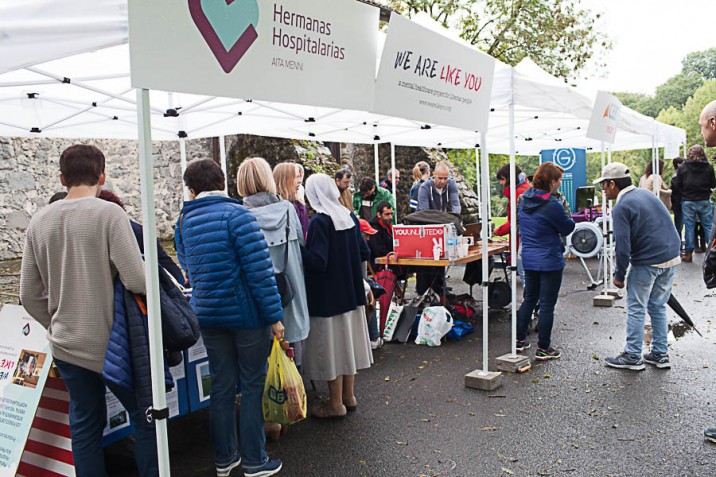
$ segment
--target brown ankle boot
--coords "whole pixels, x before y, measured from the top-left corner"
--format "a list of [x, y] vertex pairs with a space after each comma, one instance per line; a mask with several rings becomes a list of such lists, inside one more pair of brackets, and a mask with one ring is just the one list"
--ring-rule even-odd
[[682, 262], [692, 262], [692, 251], [686, 251], [682, 254], [681, 258]]
[[265, 422], [264, 425], [264, 430], [267, 440], [273, 442], [278, 442], [282, 433], [282, 425], [277, 423]]

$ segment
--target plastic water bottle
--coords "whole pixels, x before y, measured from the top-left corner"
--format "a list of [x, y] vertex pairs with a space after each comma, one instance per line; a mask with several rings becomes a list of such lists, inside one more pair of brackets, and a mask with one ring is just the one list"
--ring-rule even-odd
[[446, 243], [446, 253], [448, 260], [452, 261], [458, 259], [458, 239], [456, 229], [454, 224], [448, 224], [446, 234], [447, 232]]

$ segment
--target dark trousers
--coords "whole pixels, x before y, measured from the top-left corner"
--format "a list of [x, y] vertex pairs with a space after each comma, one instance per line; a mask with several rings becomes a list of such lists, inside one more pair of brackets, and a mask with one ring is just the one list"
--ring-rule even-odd
[[524, 299], [518, 311], [516, 340], [525, 340], [533, 311], [538, 302], [540, 306], [539, 313], [539, 329], [538, 348], [547, 349], [551, 346], [551, 334], [554, 317], [554, 311], [562, 281], [563, 269], [551, 271], [541, 271], [525, 270]]
[[684, 224], [682, 211], [680, 202], [672, 207], [674, 220], [674, 223], [680, 239], [681, 239], [683, 232]]
[[[102, 434], [107, 421], [105, 394], [105, 384], [100, 374], [55, 358], [54, 362], [59, 369], [70, 396], [69, 421], [72, 439], [72, 447], [75, 469], [77, 477], [99, 477], [106, 476], [102, 439]], [[135, 454], [140, 476], [145, 477], [158, 476], [157, 446], [154, 424], [147, 423], [134, 395], [126, 390], [108, 383], [107, 385], [127, 410], [135, 429]]]
[[438, 295], [442, 295], [445, 281], [445, 271], [444, 267], [419, 267], [416, 273], [416, 291], [418, 295], [422, 295], [428, 288], [432, 288]]

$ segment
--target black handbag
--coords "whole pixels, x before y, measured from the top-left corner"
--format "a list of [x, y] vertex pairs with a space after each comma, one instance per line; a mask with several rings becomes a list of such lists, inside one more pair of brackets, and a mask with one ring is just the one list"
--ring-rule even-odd
[[714, 239], [706, 253], [703, 263], [702, 267], [703, 273], [703, 279], [708, 290], [716, 287], [716, 239]]
[[172, 352], [182, 351], [194, 345], [200, 337], [200, 329], [197, 317], [189, 301], [182, 291], [177, 287], [169, 274], [163, 268], [159, 267], [159, 288], [163, 342], [165, 350]]
[[286, 273], [286, 268], [288, 257], [290, 222], [290, 217], [287, 209], [286, 220], [286, 239], [283, 263], [281, 271], [275, 273], [275, 278], [278, 290], [281, 297], [281, 303], [284, 308], [290, 304], [294, 296], [294, 290]]

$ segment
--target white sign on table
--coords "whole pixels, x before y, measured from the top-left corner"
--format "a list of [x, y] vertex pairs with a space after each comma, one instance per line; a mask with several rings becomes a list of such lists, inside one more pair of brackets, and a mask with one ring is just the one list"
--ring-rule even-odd
[[14, 476], [17, 470], [49, 371], [52, 358], [45, 328], [33, 319], [21, 306], [7, 304], [0, 311], [0, 475]]
[[597, 95], [586, 135], [589, 138], [610, 143], [614, 143], [622, 105], [620, 101], [615, 96], [603, 91], [599, 91]]
[[376, 83], [374, 112], [382, 114], [406, 118], [429, 123], [477, 131], [487, 131], [495, 63], [495, 59], [476, 49], [460, 43], [392, 13]]
[[129, 32], [132, 87], [140, 88], [350, 109], [370, 110], [373, 98], [377, 45], [378, 9], [353, 0], [184, 0], [129, 0]]

